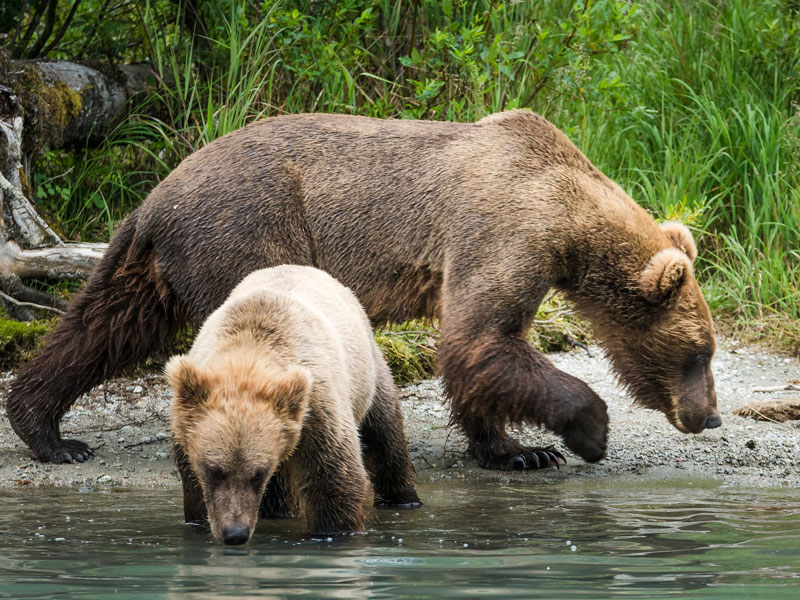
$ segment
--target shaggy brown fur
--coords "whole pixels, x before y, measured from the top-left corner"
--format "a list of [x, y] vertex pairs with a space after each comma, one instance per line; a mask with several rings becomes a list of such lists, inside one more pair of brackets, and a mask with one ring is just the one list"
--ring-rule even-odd
[[[364, 530], [364, 504], [372, 499], [368, 473], [372, 476], [376, 504], [418, 506], [402, 425], [403, 419], [390, 374], [372, 336], [367, 316], [351, 293], [325, 273], [309, 267], [283, 266], [253, 272], [238, 285], [224, 304], [210, 316], [199, 333], [189, 354], [171, 358], [166, 371], [175, 393], [172, 414], [175, 459], [183, 480], [185, 517], [188, 522], [207, 520], [215, 537], [229, 544], [245, 543], [252, 534], [259, 514], [276, 509], [269, 503], [283, 500], [278, 512], [290, 512], [297, 498], [303, 502], [311, 532], [320, 535]], [[267, 483], [276, 471], [292, 493], [288, 500], [277, 492], [264, 496]]]
[[[593, 324], [620, 378], [640, 404], [663, 411], [679, 430], [696, 432], [719, 423], [709, 361], [714, 351], [713, 324], [690, 267], [696, 250], [687, 229], [675, 224], [662, 228], [545, 119], [526, 110], [495, 114], [475, 124], [382, 120], [336, 115], [295, 115], [262, 120], [222, 138], [189, 157], [155, 189], [112, 242], [109, 253], [55, 336], [20, 374], [13, 387], [7, 412], [21, 436], [43, 460], [65, 461], [76, 444], [59, 439], [57, 422], [76, 394], [146, 355], [157, 343], [137, 337], [140, 324], [160, 333], [174, 328], [172, 320], [184, 316], [195, 325], [203, 321], [245, 274], [257, 268], [284, 263], [313, 265], [328, 272], [353, 290], [375, 323], [414, 316], [439, 316], [443, 335], [439, 362], [457, 419], [469, 434], [471, 448], [484, 467], [509, 468], [523, 464], [526, 451], [504, 432], [508, 422], [537, 423], [565, 434], [567, 445], [591, 461], [604, 455], [607, 423], [604, 403], [584, 384], [557, 369], [522, 342], [540, 301], [551, 286], [564, 290]], [[124, 281], [111, 276], [127, 261], [128, 247], [148, 247], [157, 270], [143, 284], [153, 291], [120, 299]], [[109, 350], [111, 326], [125, 313], [142, 315], [133, 323], [124, 320], [112, 333], [137, 352], [118, 357]], [[686, 263], [664, 262], [654, 257], [669, 247], [686, 252]], [[92, 370], [83, 366], [84, 352], [96, 362]], [[109, 307], [104, 311], [86, 311], [87, 303]], [[586, 434], [580, 442], [572, 431]]]

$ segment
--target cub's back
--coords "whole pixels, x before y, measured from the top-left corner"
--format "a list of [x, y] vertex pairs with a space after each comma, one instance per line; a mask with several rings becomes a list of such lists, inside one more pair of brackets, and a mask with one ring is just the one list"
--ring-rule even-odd
[[348, 399], [353, 403], [354, 412], [359, 420], [366, 411], [375, 389], [377, 369], [376, 361], [381, 355], [376, 350], [371, 328], [365, 312], [352, 292], [326, 273], [316, 268], [296, 265], [283, 265], [255, 271], [243, 279], [233, 290], [221, 307], [210, 316], [198, 334], [190, 354], [198, 363], [213, 359], [214, 353], [227, 344], [232, 343], [241, 332], [264, 333], [262, 340], [269, 350], [289, 363], [299, 363], [311, 369], [317, 392], [323, 396], [332, 394], [343, 400]]

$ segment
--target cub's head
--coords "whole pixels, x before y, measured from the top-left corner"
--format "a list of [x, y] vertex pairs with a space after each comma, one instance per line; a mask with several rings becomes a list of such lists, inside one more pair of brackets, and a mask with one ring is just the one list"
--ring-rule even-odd
[[638, 404], [662, 411], [673, 426], [685, 433], [696, 433], [721, 425], [721, 418], [717, 410], [716, 393], [710, 365], [715, 349], [714, 328], [709, 310], [693, 273], [692, 265], [696, 255], [696, 246], [689, 230], [678, 223], [665, 223], [660, 228], [670, 245], [655, 253], [641, 270], [633, 274], [624, 294], [633, 307], [612, 321], [599, 325], [598, 331], [621, 382], [629, 389]]
[[295, 367], [280, 371], [259, 365], [257, 359], [250, 361], [224, 361], [212, 371], [197, 368], [186, 355], [171, 358], [166, 368], [166, 375], [174, 393], [172, 408], [172, 429], [175, 442], [181, 445], [201, 486], [212, 533], [216, 539], [232, 545], [246, 543], [252, 535], [258, 518], [259, 506], [268, 481], [278, 466], [288, 457], [298, 444], [311, 390], [311, 377], [307, 368]]

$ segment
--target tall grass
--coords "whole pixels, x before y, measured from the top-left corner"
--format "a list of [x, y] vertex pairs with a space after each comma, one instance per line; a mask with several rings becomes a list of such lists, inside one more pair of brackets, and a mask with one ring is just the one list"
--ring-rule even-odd
[[[110, 140], [95, 168], [105, 170], [90, 194], [101, 194], [106, 209], [89, 206], [78, 219], [106, 219], [109, 227], [144, 196], [149, 184], [164, 176], [184, 155], [257, 118], [312, 110], [377, 116], [471, 121], [498, 110], [525, 106], [545, 115], [566, 132], [597, 165], [661, 219], [681, 219], [697, 231], [701, 252], [697, 268], [713, 310], [742, 327], [766, 331], [800, 348], [800, 90], [800, 18], [791, 2], [743, 0], [723, 2], [621, 2], [616, 0], [539, 2], [347, 0], [341, 1], [264, 1], [256, 13], [252, 3], [233, 1], [217, 17], [205, 46], [177, 42], [174, 24], [162, 22], [145, 8], [140, 20], [152, 61], [163, 83], [155, 100], [165, 107], [163, 118], [141, 117], [123, 125]], [[131, 169], [127, 158], [119, 169], [108, 157], [137, 150], [144, 167]]]
[[609, 95], [582, 108], [582, 118], [570, 126], [586, 153], [611, 176], [629, 189], [635, 198], [661, 217], [687, 220], [701, 236], [701, 256], [699, 267], [709, 300], [719, 313], [734, 317], [740, 327], [757, 331], [772, 329], [772, 335], [785, 338], [797, 348], [800, 343], [800, 176], [797, 166], [800, 158], [800, 47], [797, 14], [779, 2], [748, 2], [743, 1], [643, 4], [642, 15], [648, 26], [642, 26], [628, 53], [615, 57], [603, 67], [617, 72], [625, 85], [618, 98]]

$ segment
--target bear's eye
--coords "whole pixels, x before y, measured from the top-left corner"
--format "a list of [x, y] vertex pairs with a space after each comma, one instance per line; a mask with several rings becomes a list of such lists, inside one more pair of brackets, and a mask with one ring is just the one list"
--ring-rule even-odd
[[217, 482], [224, 480], [225, 474], [222, 468], [216, 465], [207, 465], [205, 469], [207, 479], [210, 481]]
[[269, 471], [265, 468], [262, 468], [257, 470], [251, 478], [250, 481], [253, 486], [257, 488], [261, 486], [266, 478]]
[[703, 351], [700, 351], [689, 355], [686, 360], [684, 367], [685, 372], [688, 374], [692, 372], [701, 370], [706, 368], [710, 360], [710, 354]]

